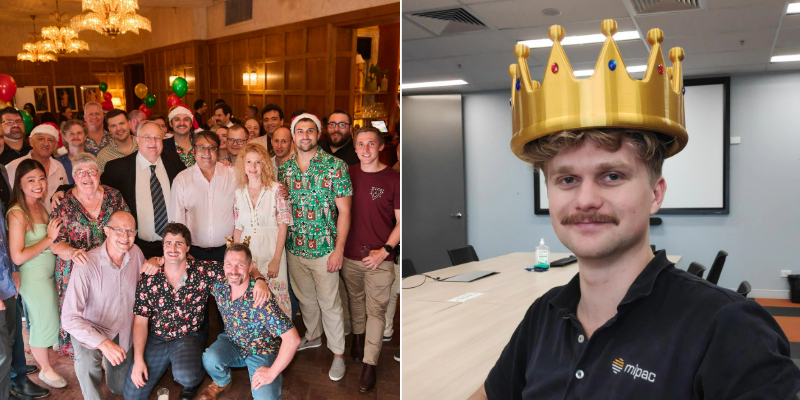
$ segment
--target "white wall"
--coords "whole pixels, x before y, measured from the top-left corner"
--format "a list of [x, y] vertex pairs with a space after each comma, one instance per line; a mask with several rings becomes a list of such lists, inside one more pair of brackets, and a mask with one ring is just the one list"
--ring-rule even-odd
[[[741, 137], [742, 144], [731, 146], [731, 212], [729, 216], [712, 215], [662, 216], [664, 224], [651, 229], [651, 242], [669, 253], [684, 256], [678, 268], [686, 268], [691, 261], [697, 261], [709, 268], [718, 250], [723, 249], [730, 253], [719, 282], [721, 286], [735, 288], [743, 280], [750, 281], [755, 297], [788, 297], [788, 282], [780, 276], [780, 270], [789, 269], [800, 274], [800, 257], [796, 250], [800, 241], [800, 126], [800, 73], [773, 74], [734, 76], [731, 80], [731, 111], [730, 134]], [[511, 134], [509, 90], [464, 95], [464, 134], [467, 189], [467, 218], [468, 242], [474, 246], [481, 260], [512, 252], [532, 251], [542, 236], [554, 252], [567, 252], [556, 236], [548, 216], [535, 216], [533, 209], [533, 168], [512, 155], [509, 145]]]

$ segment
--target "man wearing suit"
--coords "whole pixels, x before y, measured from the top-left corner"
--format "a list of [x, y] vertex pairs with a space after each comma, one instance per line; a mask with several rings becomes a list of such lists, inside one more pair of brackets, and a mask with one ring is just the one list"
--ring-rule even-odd
[[168, 221], [167, 205], [172, 182], [179, 172], [186, 168], [176, 153], [162, 152], [165, 133], [158, 124], [152, 121], [145, 121], [140, 124], [137, 137], [138, 151], [119, 159], [108, 162], [101, 177], [101, 182], [120, 191], [137, 223], [137, 236], [134, 242], [142, 251], [146, 259], [163, 255], [162, 235]]

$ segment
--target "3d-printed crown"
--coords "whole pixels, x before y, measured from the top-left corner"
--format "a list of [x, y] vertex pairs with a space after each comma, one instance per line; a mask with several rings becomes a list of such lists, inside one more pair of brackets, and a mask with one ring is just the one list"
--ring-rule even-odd
[[575, 77], [560, 42], [565, 36], [564, 28], [556, 24], [549, 29], [549, 37], [554, 42], [542, 83], [531, 80], [526, 60], [531, 49], [522, 44], [517, 44], [514, 51], [519, 63], [510, 65], [509, 74], [512, 79], [512, 120], [513, 136], [511, 142], [512, 151], [519, 157], [527, 143], [542, 137], [565, 130], [575, 130], [597, 128], [616, 128], [645, 130], [664, 134], [674, 139], [668, 143], [667, 157], [675, 155], [687, 145], [688, 137], [685, 127], [682, 71], [681, 62], [684, 58], [684, 49], [677, 47], [668, 51], [673, 67], [665, 67], [660, 45], [663, 40], [663, 31], [656, 28], [648, 31], [647, 38], [652, 47], [643, 80], [632, 79], [628, 73], [618, 48], [612, 37], [617, 31], [617, 23], [610, 19], [602, 22], [601, 29], [606, 39], [593, 75], [589, 78], [579, 79]]

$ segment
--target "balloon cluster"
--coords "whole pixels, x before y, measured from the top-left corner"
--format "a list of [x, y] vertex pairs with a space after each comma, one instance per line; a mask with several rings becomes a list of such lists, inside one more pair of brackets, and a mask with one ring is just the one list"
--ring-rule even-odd
[[[13, 77], [5, 74], [0, 74], [0, 109], [10, 106], [9, 102], [14, 98], [17, 90], [17, 85]], [[28, 134], [33, 128], [33, 118], [26, 110], [19, 110], [23, 120], [26, 134]]]
[[99, 88], [103, 94], [104, 101], [101, 104], [102, 109], [106, 111], [111, 111], [114, 107], [112, 101], [112, 95], [107, 92], [108, 86], [106, 82], [99, 82]]
[[[149, 118], [156, 103], [156, 96], [153, 94], [148, 94], [148, 89], [146, 85], [142, 83], [138, 83], [134, 88], [135, 95], [142, 100], [143, 104], [139, 107], [139, 111], [143, 112]], [[188, 83], [184, 78], [178, 77], [173, 81], [172, 86], [173, 94], [169, 95], [167, 99], [167, 104], [169, 108], [182, 104], [181, 99], [186, 93], [188, 89]]]

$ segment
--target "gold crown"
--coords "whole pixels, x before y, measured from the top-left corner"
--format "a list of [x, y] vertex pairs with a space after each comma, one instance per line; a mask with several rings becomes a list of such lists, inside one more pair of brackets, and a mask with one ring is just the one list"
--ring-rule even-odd
[[576, 79], [560, 43], [565, 36], [564, 28], [556, 24], [549, 29], [548, 35], [554, 43], [541, 85], [536, 81], [531, 80], [526, 60], [531, 50], [523, 44], [516, 44], [514, 51], [519, 63], [509, 66], [509, 74], [512, 79], [512, 97], [511, 102], [513, 136], [511, 142], [512, 151], [519, 157], [527, 143], [542, 137], [565, 130], [573, 130], [597, 128], [617, 128], [645, 130], [665, 134], [674, 139], [668, 143], [667, 157], [675, 155], [687, 145], [688, 137], [685, 127], [683, 85], [681, 62], [684, 58], [684, 49], [677, 47], [671, 49], [668, 54], [674, 66], [665, 68], [660, 44], [663, 40], [663, 31], [656, 28], [648, 31], [647, 38], [652, 48], [643, 80], [632, 79], [628, 73], [618, 48], [612, 37], [617, 31], [617, 23], [610, 19], [602, 21], [601, 31], [607, 37], [591, 78]]

